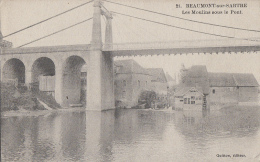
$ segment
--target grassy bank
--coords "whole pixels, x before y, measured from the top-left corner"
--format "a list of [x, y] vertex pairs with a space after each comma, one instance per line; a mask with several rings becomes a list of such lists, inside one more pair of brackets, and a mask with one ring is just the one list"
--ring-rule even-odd
[[1, 83], [1, 110], [2, 112], [6, 111], [17, 110], [27, 110], [31, 111], [38, 110], [46, 110], [46, 109], [39, 101], [39, 99], [45, 103], [50, 107], [53, 108], [57, 108], [61, 106], [57, 104], [53, 98], [53, 97], [43, 93], [33, 91], [24, 86], [20, 86], [16, 87], [14, 85], [6, 83]]

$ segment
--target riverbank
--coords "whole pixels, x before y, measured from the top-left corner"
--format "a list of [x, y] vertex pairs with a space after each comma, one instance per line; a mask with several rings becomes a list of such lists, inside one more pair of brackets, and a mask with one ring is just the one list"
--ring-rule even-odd
[[40, 92], [36, 90], [36, 88], [32, 89], [28, 89], [26, 86], [22, 86], [20, 85], [16, 86], [12, 84], [6, 83], [1, 83], [1, 113], [8, 112], [21, 112], [23, 113], [29, 111], [40, 111], [56, 109], [60, 108], [60, 105], [56, 103], [56, 102], [52, 96], [44, 93], [45, 92]]
[[17, 117], [32, 116], [43, 116], [55, 113], [72, 112], [81, 112], [86, 111], [86, 109], [81, 107], [77, 108], [63, 108], [59, 109], [45, 110], [36, 110], [32, 111], [28, 110], [19, 110], [13, 111], [15, 110], [1, 112], [1, 118], [13, 117]]

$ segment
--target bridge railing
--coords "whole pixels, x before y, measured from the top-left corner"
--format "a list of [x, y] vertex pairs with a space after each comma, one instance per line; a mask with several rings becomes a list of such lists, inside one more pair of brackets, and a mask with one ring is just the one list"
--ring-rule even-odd
[[47, 46], [31, 47], [13, 48], [3, 48], [2, 51], [1, 55], [10, 54], [20, 54], [37, 53], [47, 53], [58, 52], [81, 51], [89, 51], [91, 48], [91, 44], [80, 44], [76, 45], [65, 45], [51, 46]]
[[182, 41], [160, 42], [144, 42], [124, 43], [104, 44], [103, 46], [103, 50], [106, 51], [126, 50], [141, 49], [139, 50], [146, 49], [162, 49], [181, 48], [190, 48], [209, 47], [219, 47], [238, 46], [256, 46], [254, 45], [260, 46], [260, 42], [258, 41], [249, 41], [242, 39], [224, 39], [222, 40], [192, 40], [186, 41], [188, 40]]

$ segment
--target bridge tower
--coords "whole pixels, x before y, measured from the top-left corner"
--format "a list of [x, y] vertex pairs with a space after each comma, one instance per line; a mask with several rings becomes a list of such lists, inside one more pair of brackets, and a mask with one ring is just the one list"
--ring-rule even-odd
[[114, 95], [113, 62], [113, 58], [110, 52], [103, 52], [102, 50], [103, 46], [102, 42], [101, 25], [101, 14], [104, 14], [107, 19], [106, 28], [106, 32], [105, 36], [106, 44], [112, 43], [112, 25], [111, 21], [112, 17], [109, 13], [101, 9], [101, 0], [94, 0], [94, 4], [93, 23], [92, 34], [91, 49], [89, 58], [88, 62], [87, 87], [87, 110], [95, 110], [100, 111], [114, 108]]

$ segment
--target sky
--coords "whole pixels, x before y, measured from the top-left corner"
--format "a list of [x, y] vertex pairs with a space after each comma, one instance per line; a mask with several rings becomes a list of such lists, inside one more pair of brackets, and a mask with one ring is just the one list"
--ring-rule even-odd
[[[256, 30], [260, 30], [260, 0], [231, 0], [227, 1], [215, 0], [209, 0], [205, 1], [199, 0], [193, 1], [181, 0], [111, 0], [111, 1], [175, 16], [187, 19], [221, 25]], [[251, 73], [253, 73], [260, 84], [260, 52], [253, 53], [210, 54], [165, 55], [142, 57], [119, 57], [114, 59], [133, 59], [146, 68], [162, 68], [172, 76], [178, 73], [182, 63], [187, 67], [194, 65], [206, 65], [209, 72]], [[1, 10], [1, 28], [3, 35], [6, 35], [64, 11], [88, 1], [88, 0], [17, 0], [2, 0], [0, 4]], [[144, 42], [160, 42], [184, 40], [192, 40], [196, 41], [208, 39], [225, 39], [219, 37], [202, 34], [144, 21], [122, 16], [117, 14], [113, 14], [113, 39], [114, 43]], [[245, 31], [225, 28], [197, 23], [160, 15], [150, 13], [117, 5], [104, 1], [103, 4], [109, 11], [114, 11], [168, 24], [199, 31], [239, 38], [260, 38], [260, 32]], [[14, 47], [17, 47], [31, 41], [59, 30], [91, 17], [93, 13], [93, 3], [91, 3], [51, 20], [6, 38], [4, 39], [12, 42]], [[89, 44], [91, 40], [92, 20], [62, 32], [29, 45], [26, 47], [41, 46], [48, 46], [78, 44]], [[186, 4], [213, 4], [217, 5], [236, 4], [247, 4], [246, 8], [198, 8], [185, 8]], [[190, 10], [203, 11], [228, 11], [229, 14], [182, 14]], [[104, 17], [102, 19], [102, 35], [104, 40], [105, 22]], [[242, 14], [230, 14], [230, 10], [237, 11], [241, 10]], [[180, 4], [181, 8], [176, 8], [176, 4]]]

